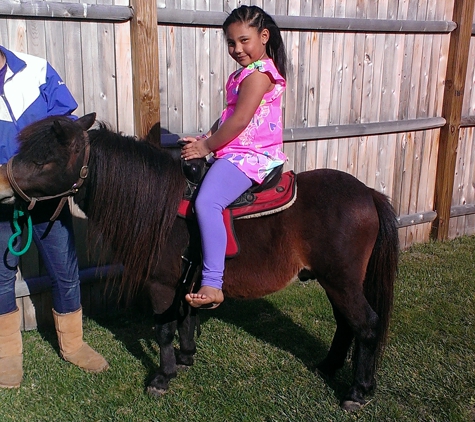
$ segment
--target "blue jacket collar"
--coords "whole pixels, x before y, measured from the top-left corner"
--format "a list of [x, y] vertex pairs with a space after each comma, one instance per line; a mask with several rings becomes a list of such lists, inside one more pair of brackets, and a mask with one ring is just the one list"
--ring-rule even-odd
[[15, 55], [14, 53], [8, 50], [2, 46], [0, 44], [0, 49], [4, 55], [5, 55], [7, 64], [13, 73], [17, 73], [25, 67], [26, 67], [26, 63]]

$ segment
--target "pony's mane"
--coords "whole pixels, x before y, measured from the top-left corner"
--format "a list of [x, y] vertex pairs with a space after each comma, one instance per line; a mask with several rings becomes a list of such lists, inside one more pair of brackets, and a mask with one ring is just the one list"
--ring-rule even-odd
[[185, 182], [181, 172], [180, 163], [172, 158], [170, 153], [152, 143], [113, 132], [106, 124], [100, 122], [99, 127], [88, 131], [91, 144], [90, 175], [87, 199], [85, 210], [92, 223], [90, 233], [93, 239], [100, 238], [107, 245], [111, 246], [114, 261], [122, 263], [124, 267], [120, 291], [130, 297], [151, 274], [159, 258], [161, 250], [170, 232], [177, 215], [178, 205], [182, 196]]

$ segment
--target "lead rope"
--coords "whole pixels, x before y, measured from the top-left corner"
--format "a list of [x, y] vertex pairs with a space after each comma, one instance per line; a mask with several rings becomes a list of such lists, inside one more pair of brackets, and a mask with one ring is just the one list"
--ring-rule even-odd
[[[15, 203], [13, 214], [13, 224], [16, 231], [17, 232], [13, 233], [8, 242], [8, 248], [11, 253], [15, 256], [20, 256], [27, 252], [31, 244], [32, 238], [32, 221], [31, 217], [28, 212], [21, 209], [21, 205], [16, 205]], [[27, 227], [28, 235], [26, 243], [23, 249], [19, 251], [15, 251], [13, 244], [17, 237], [21, 236], [22, 230], [17, 220], [22, 217], [26, 217], [27, 221]]]

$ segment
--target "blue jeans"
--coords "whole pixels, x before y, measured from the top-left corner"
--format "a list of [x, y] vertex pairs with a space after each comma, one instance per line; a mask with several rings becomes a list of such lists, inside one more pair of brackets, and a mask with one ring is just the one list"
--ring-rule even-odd
[[[53, 306], [56, 312], [61, 313], [74, 312], [80, 308], [80, 283], [71, 214], [66, 204], [55, 223], [50, 223], [49, 218], [56, 208], [49, 205], [37, 204], [30, 213], [33, 223], [33, 239], [42, 258], [43, 262], [52, 281], [52, 290]], [[1, 253], [0, 266], [0, 315], [16, 310], [15, 285], [16, 275], [19, 258], [11, 254], [8, 248], [8, 242], [11, 236], [15, 231], [12, 224], [13, 216], [11, 207], [1, 206], [0, 211], [0, 249]], [[19, 236], [14, 243], [14, 247], [18, 252], [21, 248], [21, 241]]]
[[227, 239], [226, 230], [223, 219], [223, 210], [248, 189], [252, 186], [252, 181], [249, 177], [233, 164], [225, 159], [217, 159], [210, 167], [200, 187], [195, 203], [195, 209], [200, 231], [203, 257], [202, 285], [222, 289]]

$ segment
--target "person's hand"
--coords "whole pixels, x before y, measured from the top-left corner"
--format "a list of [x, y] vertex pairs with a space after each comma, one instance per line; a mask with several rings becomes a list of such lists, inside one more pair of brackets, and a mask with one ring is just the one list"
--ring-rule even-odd
[[187, 143], [183, 146], [181, 152], [181, 158], [188, 160], [198, 158], [202, 158], [208, 155], [211, 151], [207, 144], [207, 138], [201, 138], [197, 139], [192, 137], [185, 137], [181, 139]]

